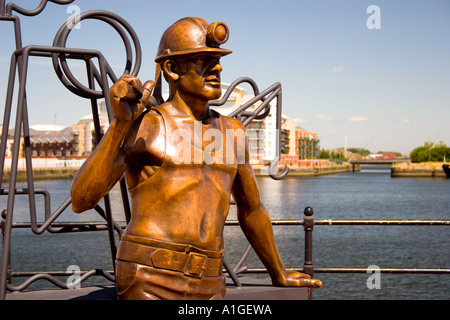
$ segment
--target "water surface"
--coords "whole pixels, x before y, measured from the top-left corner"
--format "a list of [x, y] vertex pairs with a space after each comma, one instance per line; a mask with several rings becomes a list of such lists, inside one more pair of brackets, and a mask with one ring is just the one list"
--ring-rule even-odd
[[[450, 204], [449, 194], [450, 179], [391, 178], [388, 171], [376, 170], [364, 170], [360, 172], [308, 178], [287, 178], [277, 181], [264, 177], [258, 178], [261, 198], [272, 219], [302, 219], [304, 207], [313, 206], [315, 219], [400, 219], [449, 220]], [[444, 226], [316, 226], [313, 235], [313, 262], [316, 267], [350, 267], [367, 268], [373, 264], [382, 268], [450, 268], [450, 227]], [[69, 265], [77, 265], [83, 270], [100, 269], [113, 270], [107, 232], [88, 232], [65, 234], [51, 234], [47, 232], [39, 236], [26, 229], [13, 229], [11, 263], [14, 271], [45, 270], [66, 270]], [[450, 275], [381, 274], [381, 289], [368, 289], [366, 283], [370, 274], [332, 274], [316, 273], [315, 277], [323, 281], [324, 287], [314, 291], [314, 299], [450, 299]], [[274, 227], [276, 241], [286, 267], [302, 267], [304, 256], [304, 232], [302, 226]], [[226, 260], [235, 265], [248, 244], [238, 227], [225, 227]], [[54, 180], [37, 182], [35, 186], [49, 189], [53, 211], [68, 197], [71, 180]], [[73, 213], [69, 208], [55, 221], [93, 221], [102, 220], [95, 211], [79, 214]], [[28, 197], [17, 195], [13, 221], [29, 221]], [[124, 220], [120, 195], [117, 187], [111, 195], [115, 220]], [[253, 252], [244, 265], [250, 267], [263, 267]], [[37, 196], [39, 219], [43, 220], [42, 197]], [[110, 283], [100, 278], [92, 278], [85, 285], [96, 283]], [[6, 197], [0, 197], [0, 210], [6, 209]], [[31, 288], [46, 287], [47, 283], [41, 280]], [[231, 208], [230, 218], [235, 219], [235, 209]], [[24, 280], [14, 280], [16, 284]]]

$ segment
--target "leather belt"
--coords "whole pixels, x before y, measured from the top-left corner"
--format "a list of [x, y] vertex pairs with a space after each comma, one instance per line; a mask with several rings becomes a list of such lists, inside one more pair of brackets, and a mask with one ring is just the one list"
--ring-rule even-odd
[[199, 278], [206, 276], [212, 277], [215, 276], [219, 276], [222, 272], [222, 264], [223, 260], [220, 258], [210, 258], [206, 255], [198, 252], [180, 252], [163, 248], [158, 248], [122, 240], [119, 244], [117, 256], [118, 259], [150, 266], [163, 269], [181, 272], [188, 276]]

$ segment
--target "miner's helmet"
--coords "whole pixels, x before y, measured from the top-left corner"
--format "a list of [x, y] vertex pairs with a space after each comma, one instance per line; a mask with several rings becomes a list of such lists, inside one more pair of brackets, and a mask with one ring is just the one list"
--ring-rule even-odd
[[220, 48], [220, 45], [226, 42], [229, 36], [229, 30], [226, 24], [222, 22], [214, 22], [210, 24], [203, 19], [199, 18], [187, 17], [177, 21], [165, 31], [161, 39], [155, 61], [158, 62], [167, 58], [177, 56], [198, 53], [217, 53], [223, 56], [231, 53], [232, 51]]

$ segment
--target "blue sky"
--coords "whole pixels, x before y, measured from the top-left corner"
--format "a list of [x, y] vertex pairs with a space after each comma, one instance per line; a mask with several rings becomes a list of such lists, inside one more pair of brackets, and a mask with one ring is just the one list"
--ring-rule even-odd
[[[75, 0], [71, 5], [77, 5], [81, 12], [98, 9], [114, 12], [129, 22], [138, 35], [142, 46], [143, 61], [139, 74], [142, 80], [154, 79], [154, 58], [161, 35], [166, 28], [181, 17], [198, 16], [210, 21], [225, 21], [230, 29], [230, 39], [223, 47], [233, 50], [232, 54], [222, 59], [223, 70], [222, 81], [230, 83], [241, 76], [250, 76], [262, 90], [276, 82], [281, 82], [283, 89], [283, 113], [296, 120], [299, 126], [318, 133], [322, 148], [345, 147], [363, 147], [375, 152], [382, 150], [407, 153], [426, 141], [450, 143], [450, 6], [450, 1], [438, 0], [355, 1], [255, 0], [182, 0], [149, 1], [139, 0], [118, 1], [114, 0]], [[71, 94], [58, 80], [49, 61], [43, 58], [31, 58], [27, 88], [30, 124], [54, 123], [69, 126], [91, 111], [89, 101]], [[67, 47], [81, 47], [101, 50], [119, 76], [125, 64], [124, 48], [115, 31], [104, 23], [85, 19], [69, 36]], [[34, 44], [51, 45], [56, 32], [74, 11], [66, 11], [70, 5], [59, 5], [49, 2], [43, 12], [35, 17], [20, 16], [24, 46]], [[10, 57], [14, 49], [12, 23], [0, 22], [0, 97], [3, 109]], [[369, 29], [366, 23], [373, 13], [366, 13], [370, 4], [380, 7], [380, 29]], [[28, 9], [35, 9], [40, 0], [15, 0], [17, 4]], [[83, 67], [78, 62], [70, 64], [71, 70], [82, 79]], [[14, 127], [14, 116], [10, 124]]]

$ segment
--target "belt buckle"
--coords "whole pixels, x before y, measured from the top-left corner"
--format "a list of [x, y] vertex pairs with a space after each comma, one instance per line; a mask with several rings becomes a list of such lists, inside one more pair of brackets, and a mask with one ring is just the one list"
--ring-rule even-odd
[[188, 276], [192, 276], [198, 278], [202, 278], [206, 269], [206, 261], [208, 257], [206, 255], [193, 252], [190, 252], [188, 258], [184, 267], [184, 274]]

